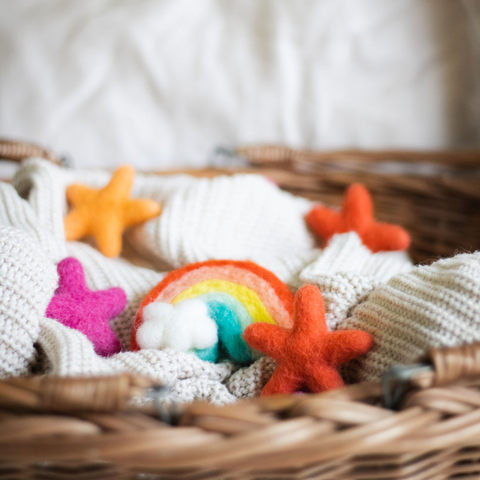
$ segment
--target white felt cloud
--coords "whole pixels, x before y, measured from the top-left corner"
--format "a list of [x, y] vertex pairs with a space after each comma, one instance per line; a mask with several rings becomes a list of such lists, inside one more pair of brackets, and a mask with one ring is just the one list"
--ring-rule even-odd
[[187, 299], [175, 306], [167, 303], [155, 302], [149, 304], [143, 310], [143, 316], [144, 322], [137, 331], [137, 341], [140, 347], [157, 349], [164, 348], [169, 348], [179, 351], [186, 352], [191, 349], [204, 349], [214, 346], [218, 339], [216, 323], [208, 315], [208, 309], [205, 303], [197, 299]]

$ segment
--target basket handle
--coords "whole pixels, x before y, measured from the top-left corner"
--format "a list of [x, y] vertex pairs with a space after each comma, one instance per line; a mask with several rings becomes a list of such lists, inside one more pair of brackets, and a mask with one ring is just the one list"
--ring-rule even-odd
[[102, 412], [110, 412], [128, 409], [131, 400], [136, 397], [144, 396], [147, 390], [157, 386], [156, 382], [144, 377], [123, 374], [118, 376], [79, 378], [36, 376], [32, 377], [13, 377], [0, 382], [0, 408], [46, 412], [60, 412], [65, 413], [79, 411]]
[[348, 150], [319, 151], [295, 149], [280, 145], [265, 145], [263, 146], [248, 146], [231, 149], [222, 149], [223, 151], [230, 150], [229, 156], [237, 156], [246, 160], [253, 166], [268, 167], [278, 167], [287, 166], [297, 171], [307, 173], [311, 171], [317, 171], [325, 166], [334, 165], [338, 168], [343, 162], [347, 162], [350, 169], [360, 162], [362, 170], [368, 169], [368, 165], [373, 165], [377, 163], [397, 161], [397, 162], [408, 163], [414, 166], [423, 163], [451, 166], [454, 158], [456, 167], [466, 167], [478, 169], [480, 165], [480, 151], [427, 151], [389, 150], [365, 151], [356, 149]]
[[439, 386], [451, 383], [456, 381], [473, 377], [480, 376], [480, 343], [467, 344], [457, 347], [432, 349], [426, 359], [433, 367], [433, 371], [428, 376], [424, 376], [423, 381], [421, 376], [418, 377], [417, 384], [422, 387]]
[[62, 160], [52, 152], [40, 146], [30, 143], [4, 139], [0, 139], [0, 160], [5, 160], [19, 162], [27, 158], [34, 157], [40, 157], [59, 165], [63, 164]]

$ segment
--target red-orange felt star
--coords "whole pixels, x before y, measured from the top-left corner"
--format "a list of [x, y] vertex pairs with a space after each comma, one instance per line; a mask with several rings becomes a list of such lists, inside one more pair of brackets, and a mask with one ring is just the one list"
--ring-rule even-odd
[[341, 387], [344, 383], [336, 368], [342, 364], [367, 352], [372, 346], [372, 337], [366, 332], [355, 330], [329, 332], [326, 325], [324, 305], [320, 290], [312, 285], [305, 285], [298, 290], [295, 299], [294, 325], [291, 330], [267, 323], [253, 323], [244, 330], [244, 337], [250, 346], [274, 358], [278, 364], [275, 372], [262, 391], [262, 395], [285, 394], [305, 389], [314, 393]]
[[306, 219], [308, 225], [317, 235], [327, 241], [335, 234], [353, 231], [357, 232], [363, 244], [373, 252], [399, 250], [405, 250], [410, 245], [410, 236], [404, 229], [396, 225], [376, 222], [373, 216], [373, 202], [367, 189], [362, 184], [354, 184], [349, 187], [344, 196], [342, 211], [338, 212], [323, 206], [316, 206], [307, 214]]

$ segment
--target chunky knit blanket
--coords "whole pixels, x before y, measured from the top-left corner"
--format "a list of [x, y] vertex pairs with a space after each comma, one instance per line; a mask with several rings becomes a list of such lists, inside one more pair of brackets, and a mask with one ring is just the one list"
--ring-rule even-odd
[[[25, 375], [33, 371], [59, 376], [91, 376], [129, 372], [148, 376], [169, 385], [171, 398], [180, 402], [199, 400], [223, 403], [258, 395], [276, 367], [273, 360], [264, 356], [249, 367], [239, 369], [231, 363], [214, 364], [200, 360], [196, 356], [171, 350], [153, 350], [129, 351], [131, 328], [138, 308], [145, 295], [161, 280], [167, 271], [193, 262], [216, 259], [252, 260], [272, 271], [294, 290], [304, 283], [316, 284], [323, 292], [329, 329], [360, 328], [372, 333], [375, 343], [372, 352], [363, 359], [345, 367], [344, 376], [355, 380], [378, 378], [391, 362], [409, 361], [429, 346], [457, 343], [476, 337], [469, 328], [479, 318], [478, 313], [464, 312], [462, 298], [478, 298], [480, 288], [479, 255], [462, 255], [428, 267], [414, 267], [404, 252], [371, 253], [353, 232], [335, 236], [323, 251], [315, 247], [315, 240], [305, 225], [304, 218], [312, 203], [281, 191], [269, 181], [258, 175], [238, 175], [199, 179], [184, 175], [166, 176], [137, 174], [132, 196], [154, 199], [164, 205], [161, 216], [127, 232], [122, 258], [107, 258], [86, 242], [65, 242], [63, 218], [67, 210], [65, 190], [69, 184], [80, 182], [99, 189], [109, 182], [110, 174], [102, 171], [77, 171], [61, 168], [39, 159], [32, 159], [23, 163], [12, 184], [0, 182], [0, 376]], [[97, 290], [118, 286], [125, 290], [128, 306], [111, 324], [125, 351], [107, 358], [98, 356], [89, 340], [81, 333], [44, 316], [46, 308], [56, 288], [58, 280], [55, 264], [67, 256], [73, 256], [82, 263], [89, 288]], [[453, 326], [446, 326], [453, 316], [457, 319]]]

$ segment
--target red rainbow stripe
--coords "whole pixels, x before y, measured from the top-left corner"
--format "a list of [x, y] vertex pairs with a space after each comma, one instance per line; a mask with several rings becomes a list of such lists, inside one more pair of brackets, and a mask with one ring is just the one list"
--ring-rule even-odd
[[216, 260], [210, 260], [191, 264], [171, 272], [155, 287], [151, 290], [142, 303], [136, 317], [132, 331], [131, 350], [137, 352], [140, 348], [136, 340], [136, 332], [143, 322], [143, 307], [155, 301], [170, 303], [181, 293], [185, 290], [200, 282], [208, 280], [224, 280], [246, 286], [255, 292], [272, 316], [278, 325], [288, 328], [292, 326], [294, 297], [288, 286], [271, 272], [250, 261]]

